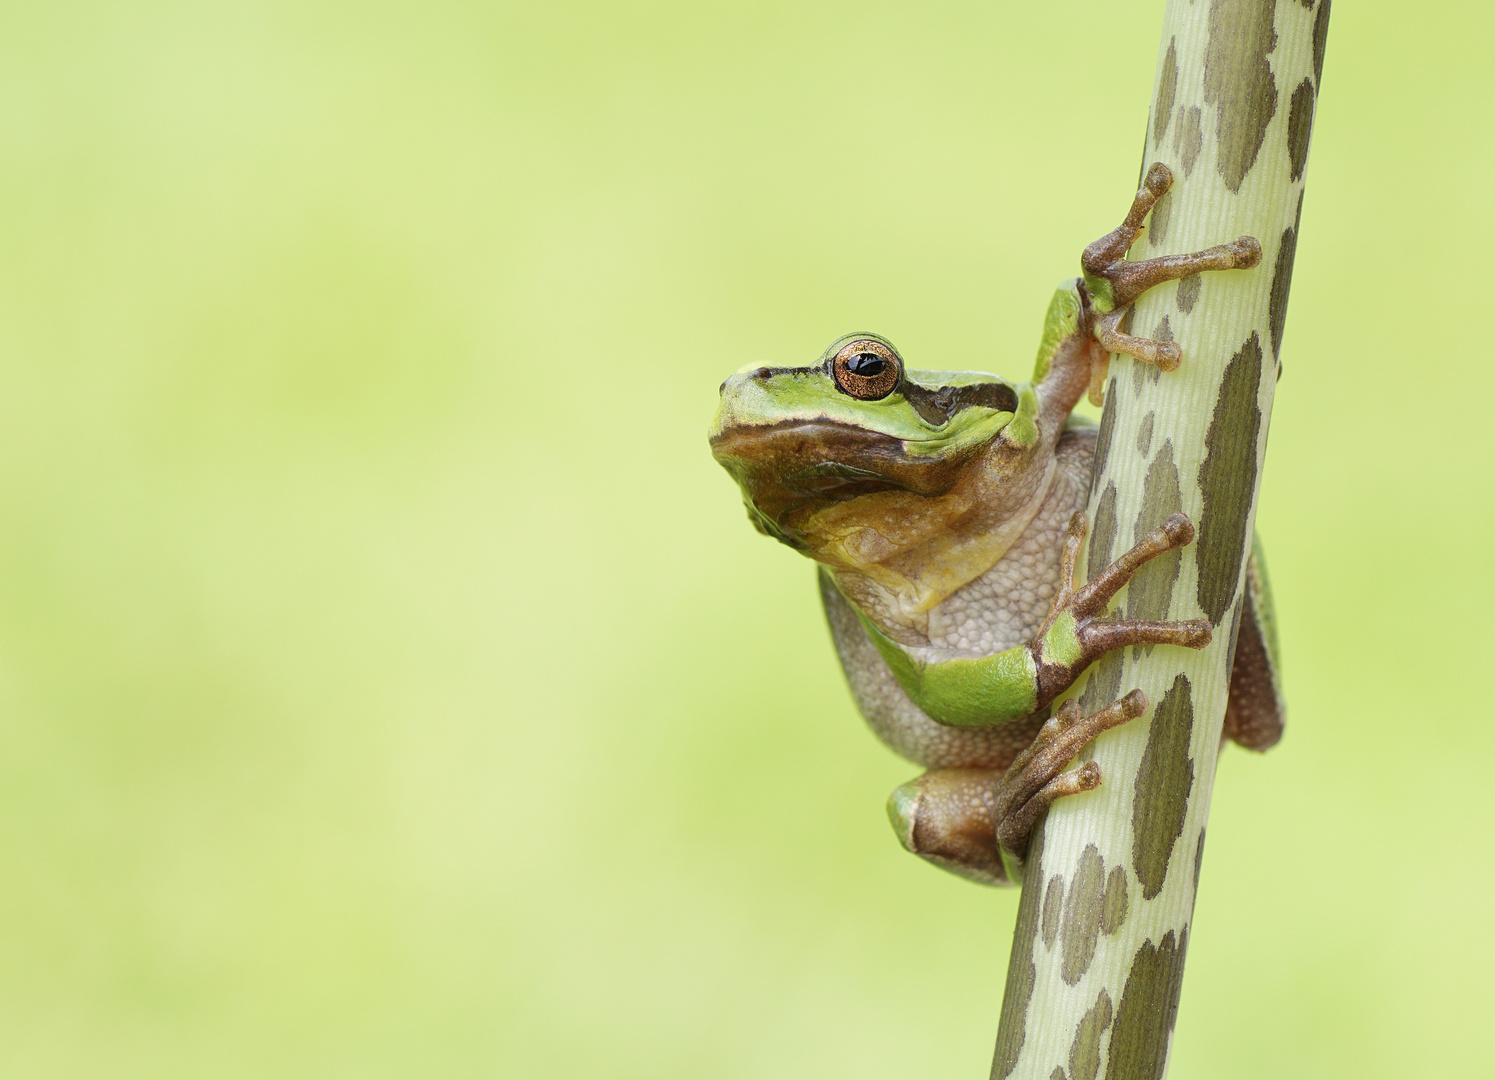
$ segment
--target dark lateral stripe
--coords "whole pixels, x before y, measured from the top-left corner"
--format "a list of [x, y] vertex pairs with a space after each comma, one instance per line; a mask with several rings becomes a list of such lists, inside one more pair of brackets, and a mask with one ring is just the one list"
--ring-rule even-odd
[[982, 406], [1001, 412], [1015, 412], [1017, 407], [1017, 394], [1013, 388], [1002, 382], [982, 383], [940, 387], [932, 390], [917, 383], [906, 381], [900, 388], [906, 399], [925, 422], [938, 425], [947, 422], [960, 411], [972, 406]]
[[[1015, 412], [1017, 407], [1017, 393], [1012, 387], [1001, 381], [959, 385], [947, 385], [931, 388], [905, 378], [894, 391], [902, 394], [919, 416], [926, 422], [937, 426], [945, 423], [969, 406], [982, 406], [1000, 412]], [[782, 367], [762, 366], [751, 372], [754, 377], [765, 380], [781, 375], [802, 376], [825, 373], [825, 366], [811, 367]]]

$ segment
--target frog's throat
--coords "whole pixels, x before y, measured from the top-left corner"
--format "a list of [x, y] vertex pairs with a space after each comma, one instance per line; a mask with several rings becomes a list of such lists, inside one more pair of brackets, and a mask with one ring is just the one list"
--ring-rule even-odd
[[[1057, 469], [1057, 459], [1049, 457], [1042, 479], [1035, 485], [1029, 498], [994, 529], [964, 536], [954, 531], [943, 531], [917, 547], [914, 552], [900, 552], [898, 558], [889, 558], [880, 534], [869, 528], [854, 529], [828, 543], [819, 558], [837, 569], [864, 576], [886, 596], [889, 610], [908, 626], [921, 627], [927, 622], [927, 613], [959, 589], [987, 572], [1002, 558], [1027, 529], [1049, 495]], [[913, 562], [909, 555], [916, 555], [919, 569], [911, 573], [900, 569], [898, 565]]]

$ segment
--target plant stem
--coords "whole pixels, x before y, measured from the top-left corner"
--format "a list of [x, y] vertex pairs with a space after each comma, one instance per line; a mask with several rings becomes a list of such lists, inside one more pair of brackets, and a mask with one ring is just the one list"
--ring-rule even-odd
[[1254, 270], [1209, 273], [1155, 288], [1136, 303], [1130, 333], [1181, 343], [1183, 366], [1169, 374], [1119, 355], [1111, 363], [1090, 499], [1091, 535], [1084, 566], [1090, 577], [1172, 512], [1182, 509], [1199, 528], [1194, 544], [1144, 566], [1114, 606], [1132, 618], [1209, 618], [1216, 631], [1206, 650], [1146, 646], [1109, 655], [1092, 669], [1081, 697], [1087, 713], [1138, 686], [1153, 705], [1147, 716], [1098, 738], [1090, 749], [1104, 776], [1100, 789], [1058, 801], [1031, 843], [991, 1076], [1027, 1080], [1153, 1080], [1165, 1072], [1180, 990], [1243, 590], [1300, 215], [1309, 136], [1320, 79], [1330, 0], [1168, 0], [1143, 163], [1163, 161], [1175, 180], [1130, 254], [1137, 259], [1201, 249], [1247, 234], [1260, 239], [1264, 257]]

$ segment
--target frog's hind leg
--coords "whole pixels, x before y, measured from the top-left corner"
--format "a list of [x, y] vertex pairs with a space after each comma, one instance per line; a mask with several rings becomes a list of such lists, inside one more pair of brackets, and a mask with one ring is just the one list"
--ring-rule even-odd
[[1081, 256], [1082, 267], [1087, 274], [1103, 275], [1105, 271], [1122, 259], [1141, 231], [1144, 219], [1156, 203], [1170, 189], [1172, 182], [1171, 170], [1160, 163], [1154, 163], [1148, 170], [1128, 212], [1122, 224], [1110, 233], [1087, 246]]
[[1074, 701], [1067, 701], [1007, 768], [948, 768], [932, 770], [895, 790], [888, 802], [889, 817], [906, 850], [967, 879], [989, 885], [1017, 884], [1032, 831], [1046, 809], [1058, 798], [1094, 789], [1102, 781], [1099, 767], [1092, 761], [1071, 772], [1064, 769], [1085, 744], [1103, 732], [1143, 714], [1147, 703], [1140, 691], [1135, 692], [1085, 718]]
[[[1182, 355], [1178, 344], [1138, 337], [1122, 332], [1121, 325], [1132, 303], [1149, 289], [1164, 282], [1207, 271], [1251, 268], [1260, 262], [1261, 248], [1256, 239], [1248, 236], [1203, 251], [1132, 261], [1124, 256], [1141, 231], [1143, 219], [1172, 184], [1172, 173], [1157, 161], [1149, 169], [1121, 226], [1086, 248], [1081, 257], [1084, 284], [1094, 308], [1093, 335], [1107, 351], [1128, 355], [1166, 371], [1176, 369]], [[1099, 392], [1108, 359], [1097, 359], [1092, 374], [1090, 400], [1100, 405]]]

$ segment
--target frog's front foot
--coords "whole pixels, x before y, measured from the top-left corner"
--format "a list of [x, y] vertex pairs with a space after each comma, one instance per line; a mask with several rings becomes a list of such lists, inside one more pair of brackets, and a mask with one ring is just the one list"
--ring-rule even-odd
[[1108, 355], [1094, 361], [1090, 392], [1092, 403], [1099, 404], [1109, 353], [1123, 353], [1167, 371], [1178, 368], [1182, 355], [1178, 343], [1131, 336], [1120, 329], [1132, 303], [1154, 285], [1207, 271], [1251, 268], [1261, 261], [1261, 244], [1250, 235], [1198, 252], [1131, 261], [1123, 257], [1141, 231], [1144, 218], [1172, 184], [1172, 172], [1160, 162], [1152, 163], [1122, 225], [1086, 248], [1081, 257], [1084, 284], [1094, 309], [1092, 333]]
[[1211, 641], [1211, 625], [1207, 620], [1147, 621], [1103, 618], [1103, 612], [1113, 597], [1147, 561], [1193, 540], [1194, 528], [1185, 515], [1176, 512], [1079, 590], [1073, 587], [1075, 567], [1086, 529], [1086, 517], [1079, 511], [1072, 517], [1063, 554], [1060, 588], [1048, 617], [1030, 647], [1037, 667], [1037, 701], [1041, 705], [1051, 701], [1071, 685], [1082, 671], [1108, 650], [1139, 644], [1171, 644], [1200, 649]]
[[1067, 700], [1014, 760], [998, 782], [995, 793], [994, 814], [996, 838], [1003, 853], [1020, 865], [1026, 855], [1032, 831], [1047, 808], [1058, 798], [1094, 789], [1102, 782], [1100, 768], [1093, 760], [1068, 773], [1064, 769], [1085, 744], [1107, 730], [1141, 716], [1147, 707], [1146, 697], [1136, 688], [1121, 699], [1084, 718], [1075, 700]]

